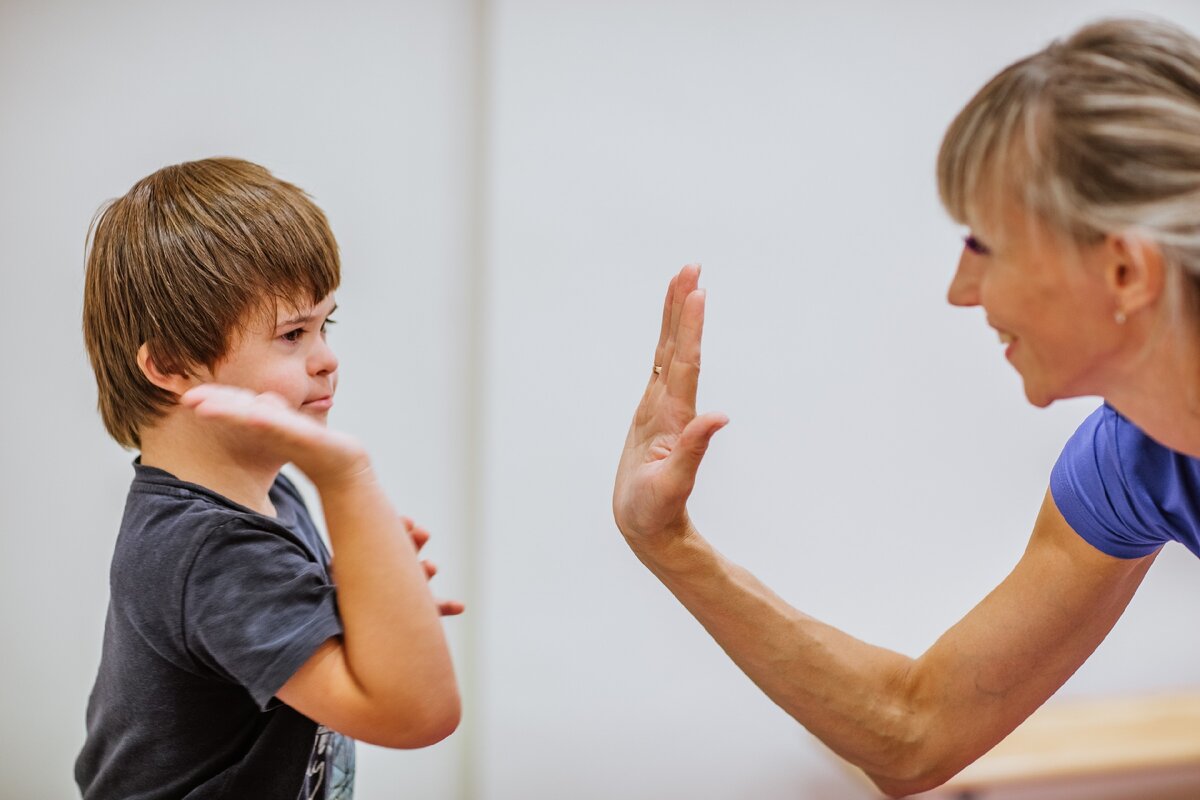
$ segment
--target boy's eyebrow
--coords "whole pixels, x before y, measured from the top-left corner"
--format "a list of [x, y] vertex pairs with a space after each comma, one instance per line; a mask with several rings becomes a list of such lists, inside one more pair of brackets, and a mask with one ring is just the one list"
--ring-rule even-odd
[[[301, 325], [306, 324], [314, 318], [316, 309], [313, 309], [309, 311], [295, 316], [286, 320], [278, 322], [275, 327], [280, 328], [295, 325]], [[336, 312], [338, 306], [335, 304], [326, 315], [326, 318]]]

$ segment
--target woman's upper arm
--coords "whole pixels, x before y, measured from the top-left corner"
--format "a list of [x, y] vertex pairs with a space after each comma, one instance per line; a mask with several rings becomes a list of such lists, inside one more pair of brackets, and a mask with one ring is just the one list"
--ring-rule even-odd
[[1135, 559], [1120, 559], [1101, 552], [1074, 532], [1047, 492], [1025, 553], [1008, 577], [913, 664], [908, 678], [915, 713], [927, 714], [923, 727], [932, 761], [948, 771], [943, 781], [992, 747], [1052, 695], [1097, 648], [1122, 614], [1158, 553]]

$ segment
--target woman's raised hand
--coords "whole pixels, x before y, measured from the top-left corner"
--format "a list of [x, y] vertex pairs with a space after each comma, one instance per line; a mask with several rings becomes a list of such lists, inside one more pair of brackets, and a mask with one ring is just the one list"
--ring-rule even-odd
[[695, 403], [699, 375], [705, 292], [697, 288], [700, 269], [698, 265], [687, 265], [671, 280], [663, 308], [662, 325], [650, 380], [634, 416], [617, 471], [613, 500], [614, 515], [618, 528], [634, 547], [664, 544], [689, 532], [691, 526], [685, 508], [702, 458], [714, 433], [728, 423], [728, 417], [718, 413], [696, 414]]

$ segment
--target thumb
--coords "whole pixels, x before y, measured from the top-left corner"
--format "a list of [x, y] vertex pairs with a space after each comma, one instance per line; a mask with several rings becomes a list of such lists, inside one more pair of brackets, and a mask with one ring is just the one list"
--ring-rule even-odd
[[690, 488], [694, 482], [696, 472], [714, 434], [729, 422], [729, 417], [720, 413], [708, 413], [694, 417], [685, 427], [670, 455], [671, 471], [676, 479]]

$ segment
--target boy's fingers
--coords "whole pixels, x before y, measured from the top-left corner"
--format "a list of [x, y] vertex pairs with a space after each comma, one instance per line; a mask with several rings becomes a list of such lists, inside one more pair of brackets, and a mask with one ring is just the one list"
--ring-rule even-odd
[[408, 531], [408, 532], [415, 546], [418, 551], [427, 543], [430, 537], [429, 533], [425, 529], [418, 527], [414, 527]]
[[436, 575], [438, 570], [436, 565], [433, 561], [425, 560], [420, 562], [428, 579], [432, 579]]
[[209, 384], [201, 384], [190, 389], [181, 396], [180, 401], [185, 406], [194, 408], [206, 402], [211, 402], [219, 404], [245, 404], [254, 395], [247, 390], [235, 387], [208, 383]]
[[257, 396], [267, 404], [274, 407], [284, 409], [291, 411], [294, 410], [282, 396], [273, 392], [266, 392]]
[[462, 614], [465, 610], [465, 606], [461, 601], [453, 600], [437, 600], [437, 606], [439, 611], [442, 616], [452, 616]]
[[302, 426], [312, 421], [299, 416], [281, 395], [270, 392], [257, 394], [243, 388], [209, 383], [194, 387], [180, 397], [181, 404], [192, 409], [199, 415], [209, 418], [220, 418], [242, 423], [260, 424], [282, 428], [294, 427], [298, 423]]

